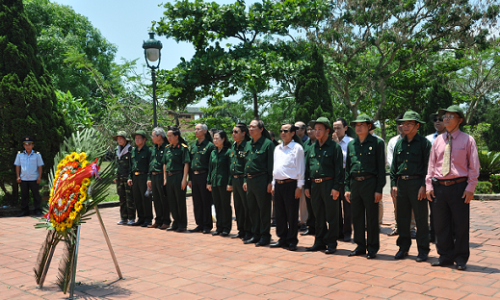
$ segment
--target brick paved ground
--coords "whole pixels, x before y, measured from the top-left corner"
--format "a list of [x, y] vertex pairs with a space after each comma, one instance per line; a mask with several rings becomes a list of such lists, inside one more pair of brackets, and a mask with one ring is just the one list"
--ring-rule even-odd
[[[312, 245], [313, 237], [301, 237], [298, 252], [244, 245], [238, 240], [195, 233], [174, 233], [157, 230], [114, 225], [119, 217], [119, 208], [108, 208], [101, 211], [125, 278], [118, 281], [112, 261], [99, 226], [95, 218], [82, 227], [81, 245], [77, 271], [77, 294], [80, 299], [263, 299], [479, 299], [500, 298], [500, 217], [500, 201], [481, 202], [473, 201], [471, 215], [471, 256], [467, 271], [463, 272], [450, 268], [431, 267], [429, 263], [437, 259], [434, 245], [427, 263], [415, 263], [416, 249], [412, 247], [409, 258], [396, 262], [393, 257], [397, 250], [396, 238], [381, 234], [381, 249], [376, 260], [368, 260], [363, 257], [347, 257], [348, 252], [354, 249], [354, 244], [339, 242], [337, 254], [328, 256], [320, 252], [313, 253], [305, 252], [304, 247]], [[36, 288], [32, 270], [45, 232], [33, 229], [34, 219], [26, 218], [0, 218], [0, 299], [63, 299], [64, 296], [55, 283], [60, 252], [56, 252], [44, 288], [40, 290]], [[384, 224], [393, 222], [391, 199], [385, 194], [384, 198], [385, 208]], [[382, 233], [390, 232], [390, 226], [383, 225]], [[194, 220], [191, 213], [188, 217], [192, 229]]]

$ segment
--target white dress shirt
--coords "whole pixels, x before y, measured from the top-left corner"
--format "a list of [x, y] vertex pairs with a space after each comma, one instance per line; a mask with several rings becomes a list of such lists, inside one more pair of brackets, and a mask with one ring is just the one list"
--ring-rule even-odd
[[439, 137], [439, 133], [437, 131], [434, 133], [426, 136], [426, 137], [431, 143], [432, 145], [434, 142], [437, 137], [438, 135]]
[[301, 188], [304, 184], [305, 169], [304, 152], [303, 147], [299, 144], [292, 140], [289, 144], [285, 145], [282, 143], [278, 145], [275, 149], [274, 153], [273, 174], [273, 180], [272, 182], [273, 188], [276, 180], [294, 179], [297, 180], [297, 187]]
[[350, 141], [354, 139], [353, 138], [346, 135], [344, 135], [343, 139], [338, 142], [340, 143], [338, 143], [342, 150], [343, 156], [343, 167], [345, 170], [346, 162], [347, 148]]
[[387, 160], [388, 167], [391, 168], [393, 159], [393, 154], [395, 146], [398, 140], [402, 139], [401, 135], [397, 135], [389, 140], [389, 142], [387, 146], [387, 150], [386, 154]]

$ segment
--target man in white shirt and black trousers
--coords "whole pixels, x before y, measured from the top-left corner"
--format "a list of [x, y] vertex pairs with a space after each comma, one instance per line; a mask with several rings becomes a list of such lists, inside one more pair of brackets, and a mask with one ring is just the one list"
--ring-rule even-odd
[[297, 223], [300, 197], [302, 193], [302, 188], [304, 184], [304, 175], [305, 171], [304, 152], [300, 139], [296, 134], [297, 127], [292, 124], [283, 124], [280, 131], [280, 135], [283, 142], [276, 147], [274, 153], [273, 178], [273, 185], [272, 192], [274, 196], [274, 208], [276, 212], [276, 231], [279, 238], [278, 242], [271, 244], [271, 248], [280, 247], [287, 248], [291, 251], [297, 250], [297, 245], [298, 241], [297, 236], [298, 232]]

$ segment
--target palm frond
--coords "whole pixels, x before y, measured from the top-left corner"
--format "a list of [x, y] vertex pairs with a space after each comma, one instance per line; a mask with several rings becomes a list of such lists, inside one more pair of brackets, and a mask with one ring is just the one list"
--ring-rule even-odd
[[53, 251], [61, 239], [55, 230], [50, 230], [47, 234], [46, 238], [40, 249], [37, 259], [37, 263], [34, 269], [35, 276], [37, 284], [40, 284], [41, 279], [43, 271], [48, 263], [49, 258], [51, 251]]

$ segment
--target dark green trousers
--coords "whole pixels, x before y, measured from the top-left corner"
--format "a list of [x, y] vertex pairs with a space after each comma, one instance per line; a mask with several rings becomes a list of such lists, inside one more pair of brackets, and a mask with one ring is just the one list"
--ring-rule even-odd
[[145, 194], [147, 190], [147, 174], [141, 174], [139, 175], [132, 175], [132, 182], [133, 180], [132, 190], [133, 196], [137, 210], [138, 217], [138, 221], [147, 222], [151, 222], [153, 218], [152, 207], [152, 201], [151, 197], [146, 197]]
[[397, 220], [399, 236], [397, 240], [397, 244], [401, 250], [406, 252], [410, 250], [411, 242], [410, 228], [412, 213], [412, 208], [414, 213], [416, 225], [418, 230], [416, 232], [416, 238], [418, 253], [427, 255], [430, 251], [430, 247], [428, 219], [428, 199], [418, 200], [418, 192], [421, 186], [421, 179], [403, 180], [399, 179], [397, 183], [398, 192], [397, 197]]
[[227, 186], [220, 186], [216, 187], [212, 186], [212, 196], [216, 212], [216, 220], [217, 218], [216, 227], [216, 231], [221, 233], [224, 232], [230, 233], [232, 226], [232, 217], [231, 196], [231, 192], [227, 191]]
[[170, 225], [171, 222], [169, 206], [167, 200], [164, 190], [163, 184], [164, 180], [163, 173], [151, 176], [152, 191], [155, 213], [155, 224], [164, 225], [162, 224]]
[[265, 241], [270, 241], [271, 237], [270, 233], [271, 217], [271, 194], [267, 192], [267, 188], [268, 184], [267, 179], [267, 175], [262, 175], [252, 179], [247, 178], [247, 199], [249, 214], [251, 222], [252, 234], [255, 239], [261, 239]]
[[136, 214], [136, 209], [134, 201], [132, 194], [131, 187], [127, 183], [127, 179], [117, 179], [117, 193], [119, 197], [120, 207], [120, 216], [122, 220], [135, 220]]
[[321, 183], [316, 183], [312, 182], [311, 189], [311, 203], [316, 220], [315, 227], [315, 240], [314, 245], [319, 246], [327, 246], [336, 250], [339, 227], [339, 223], [338, 219], [339, 215], [339, 207], [338, 203], [339, 199], [333, 200], [331, 194], [334, 182], [332, 179]]
[[[375, 196], [377, 177], [373, 177], [360, 182], [351, 179], [351, 186], [350, 184], [351, 194], [351, 204], [354, 233], [354, 241], [357, 245], [357, 250], [362, 251], [378, 252], [380, 245], [380, 233], [378, 216], [379, 212], [379, 204], [374, 202], [375, 200], [374, 194]], [[365, 236], [365, 214], [366, 216], [366, 239]]]
[[186, 189], [182, 190], [181, 186], [183, 175], [183, 173], [179, 173], [171, 176], [167, 176], [167, 181], [166, 185], [167, 197], [173, 220], [172, 227], [175, 228], [180, 228], [187, 229], [187, 220], [186, 197]]
[[238, 178], [233, 177], [232, 181], [233, 193], [233, 197], [237, 226], [238, 232], [243, 236], [248, 235], [246, 234], [251, 234], [251, 224], [247, 204], [247, 200], [246, 193], [243, 189], [244, 177]]

